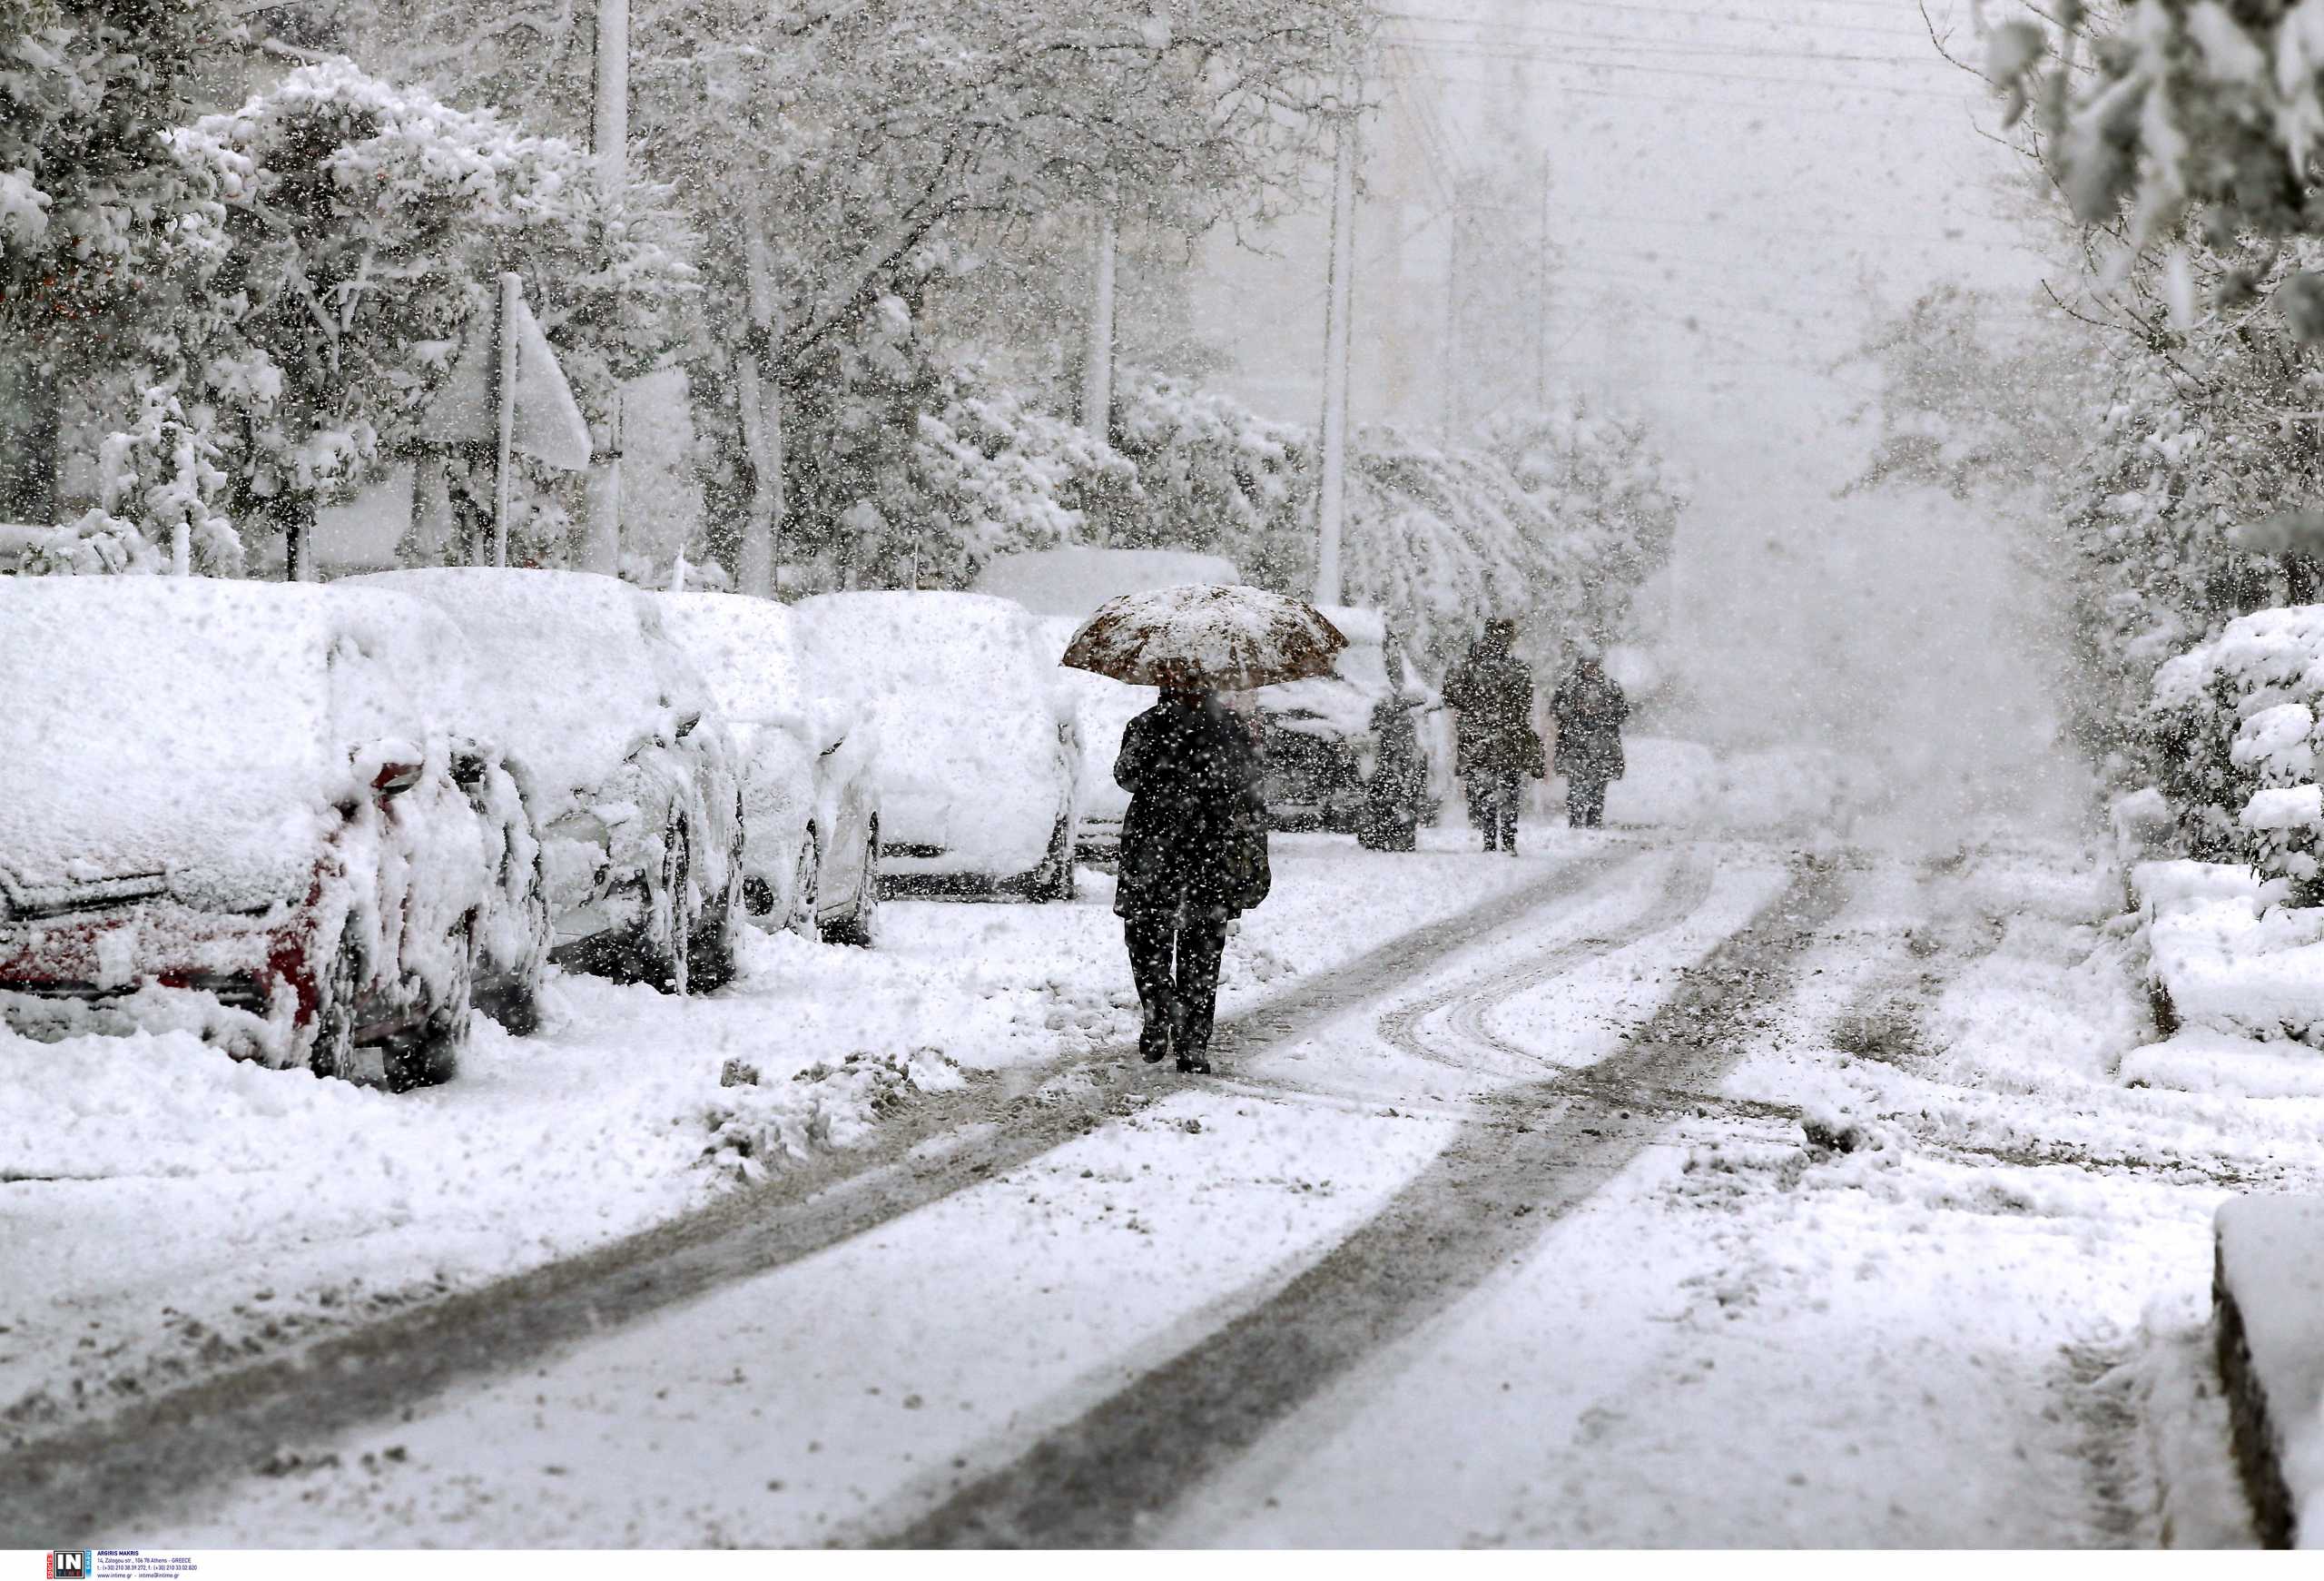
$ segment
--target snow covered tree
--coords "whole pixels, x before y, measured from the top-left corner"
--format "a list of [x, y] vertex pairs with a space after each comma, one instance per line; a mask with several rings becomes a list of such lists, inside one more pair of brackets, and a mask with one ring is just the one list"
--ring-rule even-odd
[[1488, 427], [1484, 450], [1443, 450], [1386, 430], [1361, 434], [1350, 478], [1346, 574], [1349, 601], [1376, 607], [1439, 669], [1456, 660], [1488, 614], [1516, 618], [1529, 643], [1546, 651], [1578, 637], [1617, 642], [1626, 635], [1630, 595], [1665, 560], [1685, 495], [1642, 425], [1599, 416], [1576, 398], [1548, 413], [1504, 417]]
[[474, 316], [490, 312], [498, 272], [515, 271], [579, 395], [602, 398], [615, 381], [640, 371], [685, 333], [686, 235], [650, 188], [635, 187], [610, 204], [600, 197], [588, 155], [566, 143], [529, 134], [491, 111], [458, 111], [334, 59], [301, 67], [232, 112], [202, 117], [172, 137], [203, 201], [183, 227], [197, 239], [204, 262], [180, 337], [188, 410], [216, 424], [231, 476], [235, 515], [268, 514], [286, 527], [310, 518], [317, 503], [362, 480], [404, 441], [451, 362]]
[[207, 426], [190, 420], [181, 400], [168, 387], [147, 389], [133, 427], [108, 435], [100, 456], [101, 503], [35, 545], [25, 569], [34, 575], [175, 570], [231, 575], [243, 564], [241, 539], [215, 503], [226, 481], [218, 442]]
[[[1000, 347], [987, 335], [1018, 308], [1002, 271], [977, 276], [979, 253], [1009, 254], [1037, 231], [1054, 232], [1108, 198], [1157, 234], [1276, 212], [1312, 179], [1318, 125], [1305, 114], [1362, 45], [1372, 22], [1366, 0], [1150, 0], [1128, 9], [1102, 0], [704, 0], [635, 13], [631, 31], [633, 153], [675, 191], [702, 236], [707, 332], [691, 368], [713, 520], [724, 530], [772, 520], [778, 448], [787, 503], [784, 554], [830, 555], [846, 542], [835, 456], [876, 465], [918, 443], [920, 418], [937, 412], [949, 369]], [[590, 42], [583, 12], [547, 0], [484, 7], [473, 0], [332, 0], [340, 24], [392, 51], [442, 94], [533, 105], [577, 130], [587, 112]], [[885, 486], [869, 471], [854, 482], [856, 502]]]
[[74, 423], [67, 408], [123, 364], [149, 360], [152, 338], [164, 335], [174, 307], [173, 234], [188, 203], [186, 180], [165, 139], [187, 110], [187, 75], [231, 29], [232, 18], [211, 0], [0, 0], [0, 519], [46, 523], [58, 519], [59, 435]]
[[1258, 585], [1286, 588], [1296, 585], [1312, 561], [1314, 436], [1304, 430], [1265, 420], [1222, 394], [1146, 370], [1126, 367], [1117, 380], [1110, 433], [1113, 448], [1135, 468], [1135, 492], [1119, 492], [1092, 505], [1096, 537], [1117, 548], [1175, 548], [1225, 556]]

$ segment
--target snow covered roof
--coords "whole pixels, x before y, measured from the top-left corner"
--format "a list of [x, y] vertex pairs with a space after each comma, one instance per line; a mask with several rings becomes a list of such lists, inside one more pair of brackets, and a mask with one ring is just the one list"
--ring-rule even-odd
[[346, 789], [349, 752], [389, 736], [426, 743], [438, 719], [425, 681], [439, 655], [460, 649], [460, 634], [432, 609], [383, 596], [345, 597], [320, 587], [205, 578], [0, 578], [0, 844], [9, 884], [17, 891], [161, 874], [183, 899], [228, 906], [267, 904], [303, 880], [330, 803]]
[[602, 782], [648, 735], [669, 728], [678, 717], [712, 709], [711, 689], [665, 632], [656, 598], [609, 577], [556, 570], [435, 567], [387, 572], [331, 584], [334, 589], [380, 588], [420, 598], [451, 615], [475, 657], [466, 685], [471, 731], [503, 745], [542, 801], [540, 816], [556, 816], [567, 795]]
[[793, 617], [789, 608], [772, 600], [716, 592], [692, 591], [658, 594], [667, 629], [705, 680], [720, 710], [733, 720], [752, 721], [801, 714], [810, 699], [796, 644]]
[[1232, 562], [1219, 557], [1177, 551], [1075, 548], [1033, 551], [997, 557], [988, 562], [973, 584], [973, 591], [1013, 599], [1039, 617], [1086, 617], [1110, 598], [1188, 583], [1235, 585], [1244, 580]]
[[1050, 718], [1070, 705], [1035, 622], [1020, 606], [1008, 600], [974, 594], [901, 591], [824, 594], [792, 607], [811, 677], [820, 691], [882, 707], [882, 744], [892, 751], [909, 736], [896, 728], [915, 716], [930, 721], [978, 720], [1011, 707], [1034, 707]]

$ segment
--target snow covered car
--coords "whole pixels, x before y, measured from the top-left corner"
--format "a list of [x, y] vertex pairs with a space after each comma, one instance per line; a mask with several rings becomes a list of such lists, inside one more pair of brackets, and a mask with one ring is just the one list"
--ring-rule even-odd
[[975, 893], [1016, 893], [1039, 900], [1067, 899], [1074, 894], [1079, 755], [1074, 705], [1026, 609], [1013, 602], [974, 594], [907, 591], [826, 593], [793, 606], [797, 627], [819, 690], [843, 697], [878, 729], [877, 778], [881, 818], [881, 870], [885, 885]]
[[[1219, 557], [1177, 551], [1063, 548], [995, 557], [980, 572], [971, 590], [1009, 598], [1025, 606], [1039, 619], [1044, 655], [1055, 664], [1087, 617], [1113, 597], [1190, 583], [1236, 584], [1243, 580], [1233, 563]], [[1113, 770], [1126, 724], [1157, 699], [1156, 688], [1128, 685], [1080, 670], [1060, 669], [1061, 681], [1075, 700], [1081, 754], [1081, 800], [1076, 843], [1084, 854], [1104, 860], [1118, 854], [1121, 826], [1130, 797], [1114, 780]]]
[[0, 1016], [35, 1038], [173, 1027], [198, 1032], [239, 1056], [404, 1087], [446, 1079], [458, 1063], [479, 985], [528, 1001], [546, 950], [534, 835], [511, 778], [493, 747], [451, 734], [436, 677], [464, 645], [452, 623], [428, 607], [383, 594], [197, 578], [0, 578]]
[[1430, 788], [1429, 749], [1417, 726], [1417, 714], [1434, 701], [1374, 611], [1330, 606], [1323, 611], [1348, 640], [1331, 675], [1259, 689], [1252, 695], [1266, 772], [1264, 791], [1275, 826], [1286, 829], [1322, 829], [1354, 834], [1365, 846], [1385, 850], [1413, 850], [1418, 825], [1433, 821], [1438, 805]]
[[734, 737], [741, 762], [744, 824], [743, 894], [746, 913], [754, 923], [848, 944], [871, 945], [877, 934], [880, 814], [872, 727], [843, 704], [808, 693], [790, 608], [768, 600], [710, 591], [661, 594], [668, 628], [707, 683]]
[[743, 915], [742, 814], [735, 750], [705, 682], [665, 631], [657, 597], [604, 576], [542, 569], [437, 568], [383, 572], [331, 584], [335, 589], [386, 588], [423, 600], [452, 617], [477, 658], [473, 715], [502, 746], [540, 834], [555, 960], [574, 969], [651, 983], [673, 994], [717, 984], [731, 977]]

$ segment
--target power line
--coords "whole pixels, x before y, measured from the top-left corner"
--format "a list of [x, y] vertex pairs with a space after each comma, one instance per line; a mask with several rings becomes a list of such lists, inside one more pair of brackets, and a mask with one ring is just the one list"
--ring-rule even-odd
[[1618, 71], [1652, 76], [1684, 77], [1712, 81], [1777, 84], [1847, 91], [1861, 91], [1959, 102], [1961, 94], [1933, 90], [1862, 82], [1839, 82], [1827, 78], [1707, 71], [1695, 68], [1638, 64], [1608, 61], [1571, 61], [1540, 54], [1447, 51], [1460, 58], [1504, 60], [1594, 72]]
[[[1959, 96], [1934, 91], [1819, 79], [1666, 71], [1656, 74], [1706, 76], [1739, 83], [1773, 83], [1814, 87], [1837, 94], [1876, 94], [1942, 101], [1956, 104], [1963, 102]], [[1576, 95], [1654, 102], [1697, 104], [1751, 109], [1789, 111], [1804, 107], [1797, 102], [1779, 99], [1745, 100], [1709, 98], [1694, 94], [1662, 94], [1589, 87], [1560, 82], [1545, 85], [1558, 95]], [[1424, 67], [1436, 83], [1504, 90], [1510, 85], [1506, 81], [1449, 74]], [[1397, 74], [1384, 73], [1380, 75], [1393, 79]]]
[[[1829, 23], [1805, 17], [1784, 18], [1740, 12], [1703, 9], [1679, 10], [1668, 7], [1625, 3], [1621, 0], [1557, 0], [1561, 4], [1585, 10], [1627, 14], [1680, 20], [1740, 22], [1748, 25], [1780, 27], [1787, 22], [1831, 31], [1919, 37], [1926, 36], [1921, 30], [1876, 27], [1862, 24]], [[1392, 18], [1435, 23], [1470, 24], [1470, 20], [1435, 13], [1388, 10], [1383, 13]], [[1474, 25], [1502, 32], [1543, 31], [1540, 24], [1501, 22]], [[1894, 13], [1894, 5], [1882, 0], [1872, 7]], [[1838, 0], [1822, 0], [1827, 4], [1838, 4]]]
[[1934, 52], [1904, 55], [1836, 52], [1736, 44], [1667, 44], [1652, 41], [1616, 39], [1614, 35], [1587, 35], [1610, 40], [1606, 43], [1572, 43], [1554, 38], [1523, 45], [1496, 44], [1472, 36], [1452, 37], [1408, 33], [1402, 41], [1440, 53], [1478, 54], [1504, 59], [1539, 59], [1551, 57], [1534, 52], [1555, 48], [1561, 54], [1590, 56], [1620, 54], [1698, 57], [1766, 58], [1923, 67], [1944, 64]]

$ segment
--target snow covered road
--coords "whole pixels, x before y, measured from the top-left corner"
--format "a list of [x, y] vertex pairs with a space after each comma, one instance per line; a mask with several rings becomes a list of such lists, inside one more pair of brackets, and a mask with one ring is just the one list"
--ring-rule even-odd
[[[2246, 1111], [2112, 1082], [2133, 1009], [2090, 923], [2104, 907], [2077, 852], [1998, 846], [1937, 863], [1799, 853], [1740, 842], [1568, 838], [1523, 861], [1294, 848], [1284, 909], [1305, 932], [1246, 934], [1226, 1074], [1194, 1082], [1141, 1068], [1097, 1038], [888, 1109], [869, 1139], [620, 1238], [109, 1416], [90, 1415], [0, 1459], [13, 1529], [198, 1545], [1021, 1543], [1443, 1544], [2080, 1544], [2243, 1540], [2218, 1480], [2220, 1422], [2189, 1361], [2187, 1323], [2207, 1277], [2206, 1216], [2230, 1178], [2323, 1175], [2311, 1110]], [[925, 908], [931, 924], [1038, 916], [1047, 958], [1097, 963], [1117, 945], [1102, 909]], [[1271, 986], [1247, 970], [1267, 950], [1285, 952]]]

